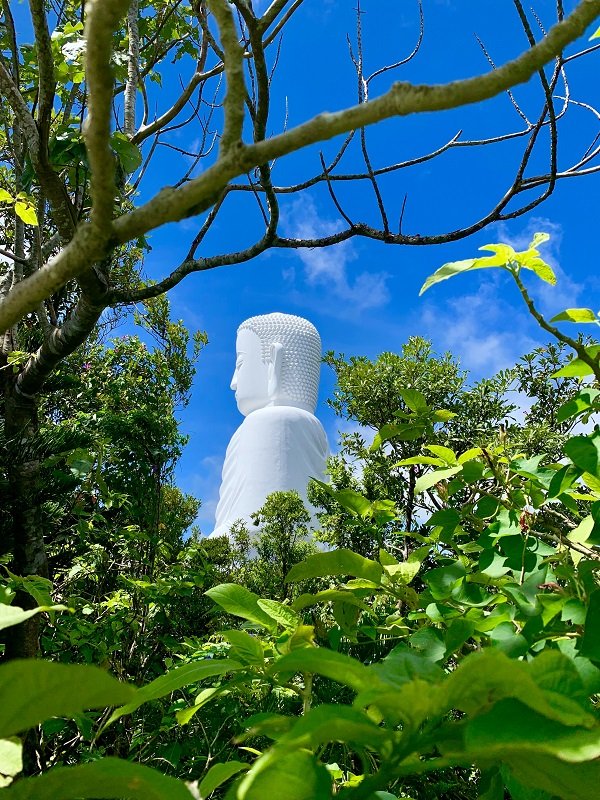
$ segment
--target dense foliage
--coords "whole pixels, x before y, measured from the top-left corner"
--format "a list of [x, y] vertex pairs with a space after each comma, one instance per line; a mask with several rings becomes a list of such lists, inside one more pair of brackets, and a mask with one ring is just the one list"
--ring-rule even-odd
[[[468, 388], [450, 356], [436, 357], [425, 342], [411, 339], [401, 355], [385, 354], [375, 361], [328, 356], [338, 375], [337, 410], [362, 426], [332, 462], [333, 483], [313, 486], [313, 500], [321, 503], [322, 535], [337, 547], [321, 551], [305, 540], [310, 517], [295, 493], [275, 493], [257, 513], [258, 533], [237, 525], [228, 540], [183, 539], [198, 506], [180, 494], [169, 477], [182, 443], [172, 414], [189, 387], [192, 363], [130, 337], [90, 349], [77, 390], [96, 398], [95, 413], [70, 416], [67, 406], [48, 412], [57, 431], [88, 438], [88, 444], [49, 457], [47, 468], [63, 485], [63, 500], [50, 509], [58, 531], [52, 556], [58, 580], [54, 589], [40, 576], [25, 581], [7, 571], [0, 608], [0, 626], [8, 628], [44, 612], [44, 660], [13, 661], [0, 666], [0, 770], [5, 798], [202, 798], [310, 800], [331, 798], [504, 798], [586, 800], [594, 795], [600, 775], [600, 648], [600, 431], [590, 426], [600, 409], [600, 344], [570, 337], [539, 315], [520, 278], [528, 267], [550, 283], [555, 277], [537, 250], [539, 236], [523, 254], [496, 244], [498, 267], [509, 270], [535, 317], [559, 342], [523, 358], [515, 369]], [[530, 420], [498, 423], [512, 412], [503, 395], [515, 383], [534, 400]], [[442, 267], [428, 283], [491, 264], [474, 259]], [[126, 437], [141, 406], [150, 419], [142, 447]], [[552, 322], [599, 323], [589, 309], [567, 309]], [[13, 602], [16, 589], [30, 593], [38, 607], [24, 610]], [[437, 371], [448, 376], [446, 392], [424, 377]], [[461, 406], [481, 410], [471, 431]], [[131, 494], [133, 471], [140, 470], [140, 493]], [[573, 347], [576, 356], [565, 360], [561, 345]], [[106, 370], [116, 378], [105, 396]], [[153, 427], [148, 400], [162, 422]], [[94, 665], [110, 668], [119, 681]]]

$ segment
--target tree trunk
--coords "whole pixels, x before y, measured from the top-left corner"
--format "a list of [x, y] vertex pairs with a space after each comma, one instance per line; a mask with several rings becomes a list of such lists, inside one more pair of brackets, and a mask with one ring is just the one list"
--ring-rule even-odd
[[[34, 575], [48, 578], [48, 566], [41, 522], [41, 511], [39, 499], [40, 487], [40, 458], [32, 446], [38, 429], [36, 399], [17, 393], [11, 375], [5, 391], [5, 432], [9, 456], [8, 463], [9, 492], [8, 503], [10, 516], [12, 520], [13, 550], [12, 572], [19, 577]], [[39, 619], [37, 615], [21, 624], [7, 629], [5, 659], [35, 657], [39, 655]], [[14, 601], [15, 605], [26, 609], [36, 607], [34, 597], [19, 589]]]

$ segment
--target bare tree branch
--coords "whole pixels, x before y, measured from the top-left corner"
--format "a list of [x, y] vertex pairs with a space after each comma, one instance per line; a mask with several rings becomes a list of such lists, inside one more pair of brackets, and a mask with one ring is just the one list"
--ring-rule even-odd
[[241, 146], [242, 129], [244, 120], [244, 106], [246, 95], [243, 68], [243, 49], [239, 43], [233, 15], [226, 0], [209, 0], [209, 6], [218, 24], [224, 53], [224, 59], [227, 84], [224, 105], [224, 123], [220, 146], [220, 154], [226, 155], [232, 148]]
[[[397, 83], [379, 98], [333, 113], [325, 113], [281, 134], [245, 145], [241, 143], [243, 105], [246, 97], [242, 71], [243, 52], [238, 40], [233, 17], [225, 0], [211, 0], [211, 6], [219, 23], [223, 46], [232, 53], [227, 55], [228, 100], [225, 107], [226, 135], [222, 141], [219, 160], [196, 178], [176, 189], [166, 187], [147, 203], [115, 220], [111, 232], [109, 223], [114, 195], [113, 160], [108, 143], [111, 94], [108, 64], [111, 31], [126, 8], [124, 0], [91, 0], [87, 29], [89, 89], [94, 96], [86, 136], [92, 167], [92, 226], [81, 225], [72, 243], [41, 269], [20, 283], [0, 304], [0, 329], [5, 329], [67, 280], [81, 273], [91, 262], [101, 260], [115, 243], [128, 241], [170, 221], [176, 221], [208, 209], [216, 202], [232, 179], [283, 155], [391, 117], [454, 108], [488, 99], [529, 78], [555, 57], [600, 14], [600, 0], [582, 0], [568, 18], [553, 27], [544, 39], [514, 60], [488, 74], [443, 85], [427, 86]], [[319, 244], [341, 241], [351, 235], [361, 235], [380, 240], [411, 244], [424, 244], [461, 238], [487, 224], [517, 191], [513, 187], [492, 214], [469, 227], [445, 235], [425, 237], [389, 235], [363, 224], [352, 230], [319, 240]], [[299, 245], [274, 237], [272, 244], [279, 247]], [[230, 254], [221, 263], [238, 263], [239, 254]], [[261, 253], [262, 240], [254, 246]], [[98, 226], [104, 234], [98, 237]]]
[[87, 42], [86, 57], [86, 69], [88, 89], [88, 117], [83, 131], [91, 170], [91, 185], [90, 192], [92, 199], [91, 223], [96, 232], [106, 238], [109, 234], [116, 192], [114, 157], [110, 147], [110, 127], [114, 80], [110, 61], [113, 33], [119, 21], [127, 9], [129, 0], [89, 0], [87, 14], [86, 37]]

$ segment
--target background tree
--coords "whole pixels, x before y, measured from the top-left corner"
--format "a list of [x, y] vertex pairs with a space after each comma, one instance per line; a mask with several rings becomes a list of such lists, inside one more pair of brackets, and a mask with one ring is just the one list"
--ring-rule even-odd
[[[419, 245], [459, 239], [491, 222], [524, 213], [549, 196], [557, 183], [556, 120], [570, 105], [554, 98], [556, 86], [564, 79], [566, 60], [562, 53], [600, 13], [600, 0], [583, 0], [567, 18], [558, 2], [556, 24], [538, 42], [519, 0], [514, 3], [531, 47], [513, 60], [481, 76], [435, 87], [395, 83], [373, 100], [368, 94], [375, 75], [391, 76], [404, 60], [364, 76], [359, 22], [355, 60], [359, 103], [351, 108], [321, 115], [269, 137], [270, 74], [277, 61], [277, 41], [303, 3], [274, 0], [260, 16], [247, 0], [163, 4], [117, 0], [93, 0], [84, 7], [70, 1], [49, 9], [41, 0], [30, 0], [29, 13], [35, 44], [19, 40], [11, 3], [2, 3], [0, 89], [3, 97], [1, 138], [4, 248], [1, 287], [2, 367], [14, 364], [19, 369], [2, 369], [4, 434], [20, 456], [8, 464], [10, 515], [14, 532], [14, 570], [20, 575], [49, 575], [39, 506], [30, 504], [40, 483], [40, 458], [29, 456], [39, 435], [38, 401], [46, 382], [60, 363], [84, 344], [105, 312], [160, 296], [190, 273], [247, 261], [269, 249], [323, 246], [359, 235], [390, 243]], [[523, 156], [511, 186], [483, 218], [445, 234], [428, 236], [392, 231], [366, 145], [365, 127], [392, 117], [458, 107], [487, 99], [537, 74], [544, 97], [536, 120], [514, 134], [524, 142]], [[178, 180], [135, 208], [135, 195], [142, 190], [161, 139], [172, 126], [185, 124], [189, 103], [202, 132], [193, 164], [203, 163], [197, 178], [186, 161]], [[285, 238], [279, 230], [279, 198], [318, 183], [325, 185], [340, 215], [340, 231], [317, 240]], [[154, 284], [144, 280], [141, 268], [145, 234], [159, 225], [208, 212], [192, 239], [186, 259]], [[235, 194], [259, 205], [265, 226], [251, 246], [214, 255], [203, 252], [203, 242], [226, 202]], [[334, 172], [353, 140], [365, 162], [358, 178], [371, 184], [381, 224], [351, 220], [336, 198], [335, 182], [350, 175]], [[348, 136], [331, 162], [323, 159], [315, 174], [293, 186], [277, 186], [272, 179], [273, 160], [344, 133]], [[172, 58], [194, 60], [193, 76], [170, 107], [153, 116], [148, 101], [151, 81], [160, 82]], [[547, 129], [549, 136], [549, 171], [525, 178], [527, 165]], [[37, 650], [36, 617], [20, 630], [11, 655], [34, 655]], [[582, 159], [568, 165], [569, 176], [588, 172], [599, 149], [594, 144]], [[456, 139], [418, 161], [428, 160], [458, 143]], [[394, 171], [412, 163], [400, 162], [380, 169]], [[138, 111], [138, 91], [142, 101], [141, 121]]]

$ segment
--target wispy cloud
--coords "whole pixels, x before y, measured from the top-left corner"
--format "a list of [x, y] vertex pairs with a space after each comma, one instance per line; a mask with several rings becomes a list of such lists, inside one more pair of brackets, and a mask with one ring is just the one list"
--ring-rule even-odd
[[483, 280], [476, 292], [448, 300], [442, 305], [428, 303], [423, 310], [421, 319], [422, 329], [434, 342], [438, 350], [449, 350], [460, 359], [461, 364], [476, 376], [489, 376], [501, 369], [511, 367], [519, 357], [541, 343], [526, 333], [528, 321], [527, 314], [501, 298], [500, 289], [501, 276], [493, 275]]
[[[311, 287], [324, 288], [353, 312], [380, 307], [386, 304], [391, 297], [387, 286], [388, 274], [383, 272], [369, 271], [362, 271], [353, 277], [349, 277], [349, 265], [358, 258], [355, 246], [350, 240], [325, 248], [300, 248], [294, 252], [302, 264], [305, 281]], [[318, 211], [313, 200], [307, 196], [294, 201], [286, 210], [283, 219], [283, 227], [287, 235], [296, 239], [314, 239], [333, 235], [338, 229], [338, 224], [324, 218]], [[288, 277], [293, 280], [296, 278], [295, 271], [288, 271]]]

